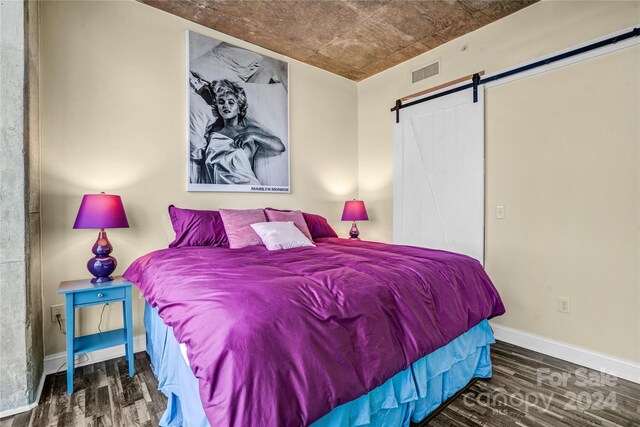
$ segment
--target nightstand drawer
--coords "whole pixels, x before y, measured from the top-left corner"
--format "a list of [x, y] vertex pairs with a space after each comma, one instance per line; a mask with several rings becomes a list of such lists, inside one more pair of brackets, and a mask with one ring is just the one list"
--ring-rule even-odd
[[125, 298], [125, 289], [120, 287], [121, 288], [109, 289], [98, 289], [74, 294], [74, 306], [90, 304], [98, 304], [103, 302], [107, 302], [115, 300], [121, 300]]

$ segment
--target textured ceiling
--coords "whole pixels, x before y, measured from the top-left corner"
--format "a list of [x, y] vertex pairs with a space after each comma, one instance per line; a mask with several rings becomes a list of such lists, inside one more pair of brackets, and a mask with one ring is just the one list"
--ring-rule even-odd
[[223, 0], [137, 0], [149, 5], [229, 35], [356, 81], [361, 80], [432, 49], [444, 43], [508, 15], [536, 2], [537, 0], [370, 0], [343, 1], [339, 0], [255, 0], [251, 1]]

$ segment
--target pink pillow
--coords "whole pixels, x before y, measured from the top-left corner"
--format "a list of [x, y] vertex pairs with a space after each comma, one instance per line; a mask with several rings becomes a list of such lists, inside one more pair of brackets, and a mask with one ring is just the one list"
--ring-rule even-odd
[[312, 241], [313, 239], [310, 232], [306, 222], [301, 211], [282, 211], [266, 208], [265, 211], [266, 216], [269, 222], [292, 222], [304, 235], [308, 239]]
[[254, 246], [263, 245], [262, 241], [251, 226], [251, 224], [263, 222], [268, 222], [263, 209], [232, 210], [230, 209], [221, 209], [219, 210], [229, 242], [229, 247], [235, 249], [250, 246]]
[[168, 209], [169, 214], [175, 234], [175, 240], [169, 244], [169, 248], [188, 246], [229, 246], [227, 237], [219, 211], [183, 209], [170, 205]]

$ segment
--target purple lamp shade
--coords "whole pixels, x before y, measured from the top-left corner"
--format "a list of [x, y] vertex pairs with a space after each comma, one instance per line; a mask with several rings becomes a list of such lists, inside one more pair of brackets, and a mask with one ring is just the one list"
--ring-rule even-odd
[[73, 228], [76, 229], [93, 229], [116, 228], [128, 228], [129, 226], [123, 204], [119, 195], [99, 194], [88, 194], [83, 197]]
[[352, 240], [359, 240], [359, 231], [357, 226], [356, 221], [364, 221], [368, 220], [368, 217], [364, 202], [360, 200], [353, 200], [347, 201], [345, 203], [341, 220], [344, 221], [353, 221], [353, 223], [349, 233]]
[[368, 217], [364, 202], [360, 200], [353, 200], [349, 201], [346, 201], [344, 207], [342, 215], [342, 221], [361, 221], [368, 220]]
[[123, 204], [120, 196], [101, 193], [99, 194], [88, 194], [83, 197], [74, 225], [73, 229], [100, 229], [98, 238], [92, 249], [95, 256], [87, 262], [87, 269], [96, 277], [91, 281], [98, 284], [110, 281], [114, 279], [110, 276], [117, 266], [117, 260], [109, 254], [114, 250], [104, 230], [106, 228], [128, 228], [129, 226]]

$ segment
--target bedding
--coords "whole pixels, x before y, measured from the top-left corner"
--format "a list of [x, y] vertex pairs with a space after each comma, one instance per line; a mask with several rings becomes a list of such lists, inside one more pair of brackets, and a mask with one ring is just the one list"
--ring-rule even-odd
[[314, 240], [321, 238], [336, 238], [339, 236], [337, 234], [329, 224], [326, 218], [316, 214], [312, 214], [303, 212], [304, 219]]
[[248, 209], [242, 210], [224, 209], [220, 209], [220, 212], [229, 243], [230, 248], [237, 249], [252, 246], [263, 245], [260, 238], [251, 227], [252, 223], [266, 222], [267, 220], [263, 209]]
[[[326, 219], [320, 215], [310, 213], [302, 212], [303, 217], [311, 236], [311, 241], [320, 238], [332, 237], [337, 238], [338, 236]], [[290, 213], [295, 211], [289, 210], [285, 210], [270, 208], [265, 208], [265, 213], [269, 216], [269, 211], [274, 212]]]
[[317, 247], [299, 248], [283, 251], [269, 251], [261, 245], [236, 250], [222, 247], [188, 247], [160, 250], [141, 257], [123, 275], [138, 286], [145, 298], [168, 326], [172, 327], [178, 341], [186, 345], [191, 368], [198, 380], [203, 409], [211, 425], [249, 426], [292, 426], [309, 425], [336, 407], [368, 393], [428, 354], [442, 347], [486, 319], [504, 313], [504, 307], [497, 292], [480, 264], [467, 256], [429, 249], [329, 238], [316, 240]]
[[[445, 401], [475, 378], [490, 378], [492, 373], [490, 354], [490, 347], [495, 341], [489, 322], [484, 320], [446, 345], [413, 363], [410, 367], [395, 375], [380, 386], [354, 400], [338, 406], [313, 423], [310, 427], [409, 427], [410, 422], [421, 422]], [[206, 427], [210, 426], [203, 409], [198, 389], [198, 381], [191, 371], [185, 345], [178, 343], [171, 328], [165, 325], [158, 315], [158, 310], [145, 303], [144, 322], [147, 340], [147, 351], [150, 357], [153, 371], [158, 380], [159, 388], [168, 398], [167, 408], [158, 424], [163, 427]]]
[[315, 246], [299, 229], [291, 220], [287, 222], [267, 222], [252, 224], [250, 225], [258, 235], [268, 250], [281, 250], [302, 247], [310, 247]]
[[289, 211], [275, 210], [267, 207], [264, 211], [268, 221], [273, 222], [279, 222], [292, 221], [299, 230], [312, 242], [313, 238], [310, 232], [303, 215], [301, 211], [298, 210], [294, 211]]
[[168, 211], [172, 226], [175, 233], [175, 239], [169, 244], [169, 248], [187, 246], [229, 246], [227, 237], [220, 213], [216, 211], [205, 210], [183, 209], [170, 205]]

